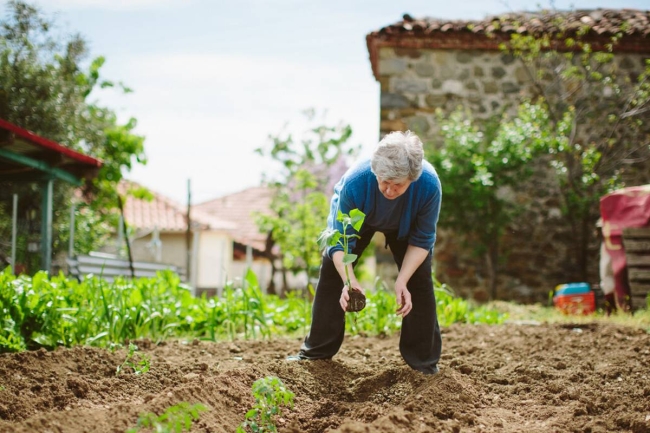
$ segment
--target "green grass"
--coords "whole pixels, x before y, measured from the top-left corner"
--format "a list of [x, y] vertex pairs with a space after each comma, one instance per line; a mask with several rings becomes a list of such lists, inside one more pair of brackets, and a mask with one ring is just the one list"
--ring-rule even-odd
[[602, 309], [598, 309], [595, 313], [586, 315], [579, 315], [565, 314], [553, 307], [546, 306], [539, 304], [525, 305], [508, 302], [498, 301], [487, 304], [491, 309], [508, 315], [508, 321], [518, 322], [521, 321], [533, 321], [543, 323], [589, 323], [596, 322], [611, 323], [644, 329], [650, 332], [650, 308], [638, 310], [631, 314], [618, 311], [608, 316]]

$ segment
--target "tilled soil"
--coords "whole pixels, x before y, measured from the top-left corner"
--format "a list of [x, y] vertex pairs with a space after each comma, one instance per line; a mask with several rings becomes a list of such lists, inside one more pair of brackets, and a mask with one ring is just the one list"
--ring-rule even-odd
[[428, 376], [410, 369], [399, 356], [398, 337], [347, 337], [340, 353], [333, 360], [289, 362], [284, 359], [298, 350], [300, 339], [275, 339], [271, 341], [201, 342], [138, 342], [141, 352], [151, 357], [151, 371], [138, 376], [128, 369], [116, 377], [116, 367], [126, 359], [126, 349], [112, 351], [87, 347], [0, 355], [0, 432], [124, 432], [135, 425], [142, 412], [163, 413], [165, 409], [181, 402], [202, 403], [209, 408], [192, 427], [193, 432], [234, 432], [254, 403], [251, 386], [256, 379], [277, 375], [295, 395], [294, 409], [286, 408], [276, 422], [281, 432], [650, 432], [650, 335], [643, 330], [600, 322], [566, 325], [535, 324], [479, 325], [454, 325], [443, 330], [443, 354], [438, 375]]

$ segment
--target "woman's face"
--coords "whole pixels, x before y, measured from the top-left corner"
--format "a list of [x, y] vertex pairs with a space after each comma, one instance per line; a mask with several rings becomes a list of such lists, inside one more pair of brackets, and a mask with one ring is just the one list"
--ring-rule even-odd
[[411, 183], [411, 182], [408, 178], [398, 179], [385, 180], [378, 177], [377, 180], [380, 191], [385, 198], [392, 200], [400, 196], [405, 193]]

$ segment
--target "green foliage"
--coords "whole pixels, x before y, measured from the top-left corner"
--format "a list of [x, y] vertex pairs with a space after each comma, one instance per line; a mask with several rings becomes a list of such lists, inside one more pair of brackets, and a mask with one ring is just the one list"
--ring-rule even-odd
[[[336, 164], [341, 164], [343, 156], [355, 153], [357, 149], [346, 147], [352, 132], [350, 125], [324, 126], [326, 125], [310, 126], [298, 141], [290, 134], [269, 137], [272, 144], [270, 149], [257, 149], [257, 153], [271, 158], [282, 166], [282, 170], [278, 178], [267, 182], [275, 191], [271, 204], [271, 214], [257, 216], [257, 223], [261, 232], [269, 233], [274, 244], [279, 246], [284, 268], [295, 274], [304, 271], [311, 282], [317, 275], [320, 263], [320, 252], [314, 240], [325, 225], [328, 213], [329, 191], [331, 168]], [[305, 114], [310, 125], [315, 123], [315, 112], [309, 109]]]
[[145, 373], [150, 370], [151, 365], [149, 357], [145, 354], [139, 354], [139, 360], [135, 360], [138, 347], [134, 344], [129, 342], [128, 351], [125, 359], [123, 363], [116, 368], [116, 376], [118, 376], [123, 372], [125, 367], [128, 367], [132, 369], [135, 375], [140, 375]]
[[545, 142], [548, 132], [544, 128], [547, 124], [546, 112], [537, 106], [529, 103], [523, 103], [516, 118], [508, 119], [506, 115], [479, 122], [474, 120], [469, 111], [458, 108], [446, 118], [438, 111], [443, 142], [439, 149], [428, 149], [427, 157], [436, 167], [442, 179], [442, 191], [446, 201], [454, 204], [440, 215], [440, 225], [453, 229], [457, 233], [464, 235], [467, 242], [474, 245], [476, 253], [485, 256], [491, 272], [490, 281], [493, 289], [496, 280], [500, 238], [505, 230], [524, 208], [515, 198], [518, 186], [532, 175], [530, 161], [541, 152], [541, 143]]
[[[198, 338], [207, 340], [269, 338], [279, 335], [304, 335], [310, 324], [312, 303], [308, 297], [291, 292], [286, 299], [261, 293], [253, 272], [248, 273], [242, 286], [227, 285], [221, 298], [194, 297], [175, 275], [169, 272], [161, 273], [155, 278], [142, 278], [131, 281], [119, 280], [111, 284], [95, 277], [87, 279], [80, 283], [60, 275], [49, 278], [43, 271], [30, 278], [24, 275], [15, 277], [8, 267], [0, 276], [0, 353], [61, 346], [89, 345], [114, 348], [131, 341], [146, 339], [158, 341], [168, 338]], [[347, 331], [352, 334], [387, 335], [400, 329], [401, 322], [394, 313], [396, 308], [394, 295], [378, 280], [375, 289], [367, 293], [367, 303], [363, 314], [359, 314], [356, 321], [346, 323]], [[449, 304], [464, 305], [468, 303], [460, 298], [437, 294], [442, 285], [436, 284], [436, 290], [440, 323], [451, 323], [455, 321], [491, 323], [492, 313], [470, 305], [465, 305], [462, 315], [456, 311], [459, 307], [448, 307]], [[129, 352], [119, 371], [130, 366], [136, 374], [145, 372], [151, 364], [137, 353], [135, 347], [129, 346]]]
[[207, 411], [206, 406], [199, 403], [191, 405], [186, 402], [182, 402], [170, 407], [169, 407], [160, 416], [150, 412], [141, 414], [137, 422], [137, 427], [128, 429], [126, 433], [137, 433], [144, 429], [158, 433], [181, 433], [187, 431], [191, 431], [192, 423], [200, 418], [201, 413]]
[[437, 310], [440, 326], [448, 326], [454, 323], [462, 323], [475, 324], [480, 323], [493, 325], [502, 323], [508, 318], [507, 314], [499, 312], [491, 307], [483, 305], [474, 305], [470, 302], [460, 297], [456, 296], [451, 288], [443, 284], [437, 283], [435, 290], [437, 306]]
[[12, 344], [0, 344], [0, 351], [14, 351], [23, 348], [34, 349], [40, 347], [72, 346], [82, 344], [105, 345], [111, 342], [120, 343], [141, 338], [162, 339], [175, 334], [191, 333], [196, 327], [192, 317], [197, 308], [196, 301], [187, 287], [181, 285], [177, 276], [168, 272], [162, 273], [156, 278], [130, 281], [119, 279], [110, 284], [96, 277], [91, 277], [80, 283], [60, 275], [49, 278], [45, 272], [39, 272], [33, 278], [25, 275], [14, 277], [8, 267], [0, 276], [0, 322], [4, 324], [0, 334], [0, 341], [7, 340]]
[[595, 235], [590, 228], [598, 216], [599, 200], [602, 195], [625, 185], [625, 179], [643, 183], [650, 181], [650, 124], [648, 115], [650, 103], [650, 63], [646, 60], [644, 65], [637, 63], [636, 57], [631, 55], [626, 59], [619, 57], [627, 54], [616, 51], [628, 23], [620, 23], [620, 32], [610, 37], [610, 42], [597, 49], [592, 44], [593, 29], [587, 24], [577, 28], [560, 15], [554, 19], [554, 32], [535, 36], [513, 33], [508, 43], [503, 44], [502, 49], [520, 61], [531, 80], [537, 107], [546, 111], [547, 121], [542, 126], [547, 145], [545, 151], [560, 182], [563, 202], [562, 211], [570, 227], [575, 254], [569, 256], [576, 259], [573, 267], [578, 272], [572, 277], [583, 281], [586, 277], [588, 246]]
[[[87, 62], [88, 51], [86, 41], [79, 35], [68, 37], [58, 33], [54, 24], [37, 8], [22, 0], [11, 0], [6, 5], [6, 15], [0, 19], [0, 117], [44, 137], [102, 160], [103, 164], [95, 179], [84, 186], [85, 197], [93, 197], [80, 203], [72, 203], [72, 186], [59, 181], [55, 182], [53, 226], [55, 234], [53, 248], [54, 255], [67, 248], [70, 205], [77, 204], [75, 247], [77, 252], [85, 253], [104, 243], [116, 221], [114, 213], [117, 203], [117, 185], [124, 172], [128, 171], [137, 163], [145, 163], [144, 137], [135, 134], [136, 120], [131, 118], [124, 124], [119, 123], [115, 111], [97, 104], [93, 95], [100, 89], [112, 88], [125, 93], [131, 91], [122, 85], [103, 79], [100, 72], [106, 60], [102, 56]], [[31, 215], [28, 209], [40, 209], [40, 192], [33, 184], [22, 182], [4, 182], [3, 190], [19, 194], [19, 216], [37, 227], [40, 223], [40, 212]], [[38, 259], [33, 259], [27, 251], [27, 234], [20, 233], [18, 260], [28, 266], [31, 274], [37, 268]], [[0, 231], [10, 218], [11, 194], [0, 194]]]
[[350, 280], [349, 276], [348, 265], [352, 265], [357, 259], [358, 255], [350, 253], [349, 244], [350, 239], [361, 237], [351, 231], [359, 232], [365, 219], [365, 214], [358, 209], [352, 209], [349, 215], [343, 213], [339, 210], [337, 214], [337, 221], [343, 226], [341, 231], [334, 228], [329, 228], [322, 231], [318, 238], [318, 245], [321, 251], [328, 247], [339, 245], [343, 248], [344, 253], [343, 262], [345, 266], [346, 278], [346, 285], [350, 286]]
[[305, 169], [298, 169], [293, 175], [294, 184], [289, 188], [282, 186], [277, 186], [271, 206], [273, 215], [261, 214], [257, 217], [257, 223], [262, 231], [270, 233], [275, 243], [280, 246], [283, 266], [294, 273], [306, 271], [308, 276], [313, 277], [316, 273], [320, 263], [318, 250], [315, 243], [306, 241], [314, 238], [325, 223], [327, 217], [328, 199], [324, 193], [316, 190], [317, 184], [315, 176]]
[[[397, 307], [395, 296], [393, 291], [389, 289], [383, 281], [377, 279], [373, 290], [366, 292], [367, 299], [365, 309], [356, 316], [355, 320], [346, 321], [346, 332], [352, 335], [390, 335], [401, 330], [402, 318], [395, 314]], [[500, 311], [488, 305], [477, 305], [456, 295], [450, 287], [434, 279], [434, 290], [436, 298], [436, 305], [438, 320], [441, 326], [448, 326], [454, 323], [466, 323], [501, 324], [508, 318], [508, 314]]]
[[255, 399], [255, 405], [246, 413], [245, 420], [237, 429], [237, 433], [245, 433], [249, 428], [252, 433], [273, 432], [278, 431], [273, 418], [282, 414], [281, 406], [287, 406], [293, 409], [294, 393], [287, 389], [279, 378], [272, 376], [268, 376], [254, 382], [252, 386], [252, 392]]
[[258, 335], [267, 338], [271, 336], [271, 330], [267, 318], [268, 307], [265, 305], [266, 301], [258, 283], [257, 278], [253, 271], [249, 269], [244, 280], [244, 287], [240, 290], [236, 290], [230, 286], [225, 288], [223, 300], [224, 314], [224, 319], [221, 325], [226, 328], [231, 339], [235, 340], [239, 330], [243, 329], [244, 339], [253, 338], [257, 338]]

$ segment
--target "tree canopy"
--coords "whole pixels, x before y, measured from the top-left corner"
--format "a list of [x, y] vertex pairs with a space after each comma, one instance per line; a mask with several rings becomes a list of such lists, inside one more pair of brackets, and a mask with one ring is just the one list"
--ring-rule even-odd
[[325, 229], [329, 208], [329, 195], [332, 191], [333, 185], [343, 173], [335, 172], [337, 165], [345, 167], [344, 156], [354, 154], [358, 148], [347, 145], [353, 130], [346, 124], [330, 126], [317, 123], [315, 110], [306, 110], [305, 114], [310, 127], [297, 139], [292, 133], [270, 136], [271, 147], [258, 149], [259, 154], [270, 157], [282, 165], [282, 170], [276, 178], [266, 181], [274, 191], [271, 207], [272, 214], [259, 216], [257, 223], [262, 232], [270, 234], [271, 244], [279, 247], [283, 270], [296, 274], [303, 271], [309, 280], [313, 279], [317, 274], [320, 263], [320, 252], [317, 241], [320, 232]]

